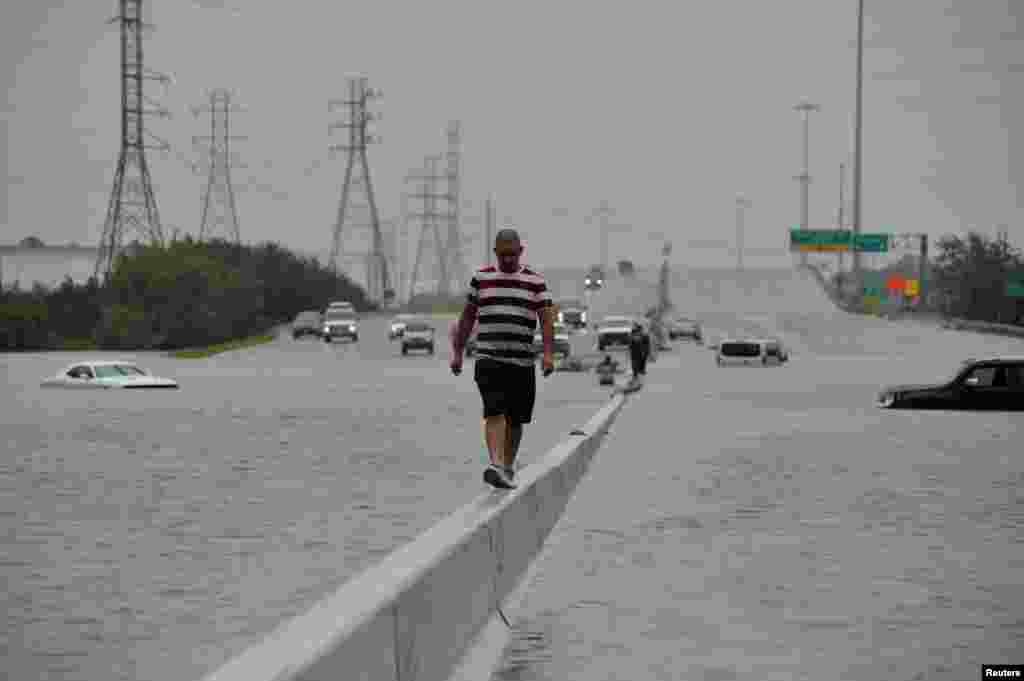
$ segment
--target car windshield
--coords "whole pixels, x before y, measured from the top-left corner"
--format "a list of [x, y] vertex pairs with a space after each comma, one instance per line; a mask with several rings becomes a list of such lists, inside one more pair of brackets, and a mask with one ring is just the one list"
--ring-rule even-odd
[[410, 322], [406, 324], [405, 330], [408, 332], [423, 332], [432, 330], [429, 325], [421, 322]]
[[353, 323], [354, 321], [351, 313], [343, 310], [328, 310], [326, 317], [327, 320], [332, 321], [340, 321], [349, 323]]
[[97, 378], [119, 378], [125, 376], [137, 376], [146, 374], [141, 369], [128, 365], [98, 365], [93, 367]]
[[721, 345], [720, 351], [723, 356], [744, 357], [756, 357], [760, 355], [761, 349], [760, 345], [756, 343], [742, 342], [726, 342]]
[[577, 300], [566, 300], [559, 303], [559, 307], [563, 310], [578, 310], [582, 308], [581, 302]]

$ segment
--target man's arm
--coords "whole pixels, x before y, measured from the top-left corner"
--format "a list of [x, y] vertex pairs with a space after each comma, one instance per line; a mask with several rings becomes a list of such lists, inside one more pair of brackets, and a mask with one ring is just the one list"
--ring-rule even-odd
[[551, 305], [546, 305], [541, 307], [539, 312], [541, 323], [543, 346], [543, 353], [551, 355], [554, 351], [554, 336], [555, 308]]
[[461, 357], [466, 344], [476, 322], [478, 314], [478, 309], [477, 305], [467, 302], [459, 319], [453, 343], [453, 351], [457, 357]]

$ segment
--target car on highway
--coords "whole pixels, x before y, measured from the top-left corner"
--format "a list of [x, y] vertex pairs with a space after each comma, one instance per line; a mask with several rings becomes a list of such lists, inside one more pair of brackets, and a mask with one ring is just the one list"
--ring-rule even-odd
[[727, 338], [717, 344], [715, 360], [718, 366], [738, 366], [757, 365], [766, 366], [772, 364], [780, 365], [788, 360], [788, 354], [778, 339], [750, 338], [739, 339]]
[[875, 403], [881, 408], [896, 409], [901, 408], [961, 410], [1006, 411], [1024, 411], [1024, 357], [1004, 356], [994, 356], [980, 359], [968, 359], [958, 366], [949, 380], [933, 384], [895, 385], [884, 387], [879, 394]]
[[588, 272], [584, 280], [584, 285], [587, 290], [597, 290], [603, 287], [605, 280], [605, 275], [603, 267], [599, 266], [593, 266]]
[[435, 329], [427, 320], [414, 319], [407, 322], [402, 336], [401, 345], [401, 351], [403, 355], [407, 355], [411, 350], [425, 350], [428, 354], [433, 355], [435, 351]]
[[354, 314], [355, 310], [354, 306], [351, 302], [347, 301], [334, 301], [328, 304], [328, 309], [340, 310], [349, 312]]
[[587, 306], [580, 301], [573, 299], [559, 301], [557, 304], [558, 314], [558, 322], [565, 325], [568, 329], [575, 330], [585, 329], [587, 325]]
[[687, 339], [695, 341], [699, 344], [703, 339], [703, 333], [701, 325], [698, 320], [683, 317], [679, 317], [669, 321], [667, 325], [667, 331], [670, 340]]
[[323, 322], [323, 318], [321, 314], [318, 310], [308, 310], [299, 313], [292, 322], [292, 336], [294, 340], [309, 335], [319, 338], [322, 333]]
[[177, 389], [180, 385], [173, 379], [154, 376], [146, 370], [134, 363], [125, 361], [94, 360], [77, 362], [67, 366], [55, 375], [42, 381], [40, 386], [76, 389]]
[[633, 317], [622, 315], [610, 315], [603, 318], [597, 328], [597, 347], [600, 352], [611, 347], [622, 346], [628, 348], [630, 335], [634, 324], [639, 321]]
[[353, 342], [358, 341], [358, 321], [354, 313], [343, 309], [336, 309], [328, 308], [324, 316], [324, 323], [322, 331], [324, 341], [330, 343], [336, 338], [346, 338], [352, 340]]
[[[564, 358], [571, 356], [571, 345], [569, 331], [566, 325], [559, 323], [555, 323], [554, 328], [554, 343], [553, 354], [562, 356]], [[542, 332], [539, 328], [534, 334], [533, 345], [534, 350], [539, 356], [543, 351], [543, 339]]]
[[410, 321], [417, 318], [416, 315], [410, 314], [398, 314], [393, 319], [390, 325], [388, 336], [390, 340], [394, 341], [402, 337], [407, 324]]

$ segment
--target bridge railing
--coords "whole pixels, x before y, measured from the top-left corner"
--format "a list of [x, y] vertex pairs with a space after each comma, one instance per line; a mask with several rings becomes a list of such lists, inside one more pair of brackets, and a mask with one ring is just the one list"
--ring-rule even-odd
[[346, 584], [304, 614], [287, 621], [267, 637], [205, 677], [205, 681], [321, 681], [327, 679], [374, 681], [445, 681], [454, 673], [474, 640], [506, 597], [513, 592], [562, 514], [626, 397], [619, 393], [581, 428], [571, 431], [569, 438], [520, 472], [519, 489], [482, 495]]

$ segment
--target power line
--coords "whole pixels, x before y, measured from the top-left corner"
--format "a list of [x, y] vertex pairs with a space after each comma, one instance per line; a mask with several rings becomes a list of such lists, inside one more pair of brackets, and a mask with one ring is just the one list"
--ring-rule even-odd
[[[237, 208], [230, 174], [231, 168], [230, 142], [244, 140], [248, 138], [230, 135], [230, 113], [242, 111], [231, 107], [231, 93], [224, 89], [217, 89], [210, 92], [209, 97], [210, 103], [208, 107], [194, 109], [194, 115], [209, 112], [211, 131], [209, 136], [198, 136], [193, 138], [193, 142], [201, 140], [209, 142], [209, 171], [206, 187], [203, 194], [201, 213], [200, 242], [213, 231], [216, 224], [222, 224], [226, 221], [231, 234], [237, 244], [241, 242]], [[217, 221], [211, 213], [211, 205], [214, 201], [226, 214]]]
[[[370, 208], [370, 226], [373, 244], [370, 253], [366, 254], [366, 293], [372, 299], [390, 300], [395, 295], [390, 282], [377, 209], [372, 186], [367, 157], [367, 145], [381, 140], [367, 134], [368, 123], [379, 118], [367, 111], [368, 100], [382, 96], [381, 92], [367, 87], [367, 78], [351, 78], [349, 82], [349, 100], [329, 102], [329, 111], [335, 103], [347, 105], [350, 117], [347, 122], [331, 124], [328, 129], [343, 128], [349, 131], [349, 144], [330, 146], [331, 151], [342, 150], [347, 152], [347, 162], [336, 223], [334, 227], [329, 266], [335, 269], [342, 245], [343, 230], [346, 221], [352, 187], [363, 186]], [[358, 163], [361, 174], [358, 179], [354, 175]]]
[[448, 287], [445, 282], [449, 281], [446, 255], [439, 222], [447, 216], [438, 211], [438, 201], [447, 198], [447, 194], [437, 192], [437, 185], [443, 178], [438, 174], [437, 165], [442, 158], [440, 155], [426, 156], [423, 174], [413, 175], [409, 179], [418, 179], [422, 182], [420, 192], [409, 196], [423, 200], [422, 212], [410, 214], [410, 217], [420, 218], [420, 232], [414, 264], [410, 279], [409, 299], [415, 295], [416, 286], [419, 282], [420, 267], [423, 262], [423, 253], [429, 231], [434, 233], [435, 254], [438, 269], [437, 292], [447, 291]]
[[106, 282], [109, 278], [115, 261], [122, 248], [125, 226], [129, 225], [151, 243], [163, 245], [163, 235], [145, 150], [150, 149], [166, 150], [169, 145], [151, 135], [161, 143], [156, 146], [146, 144], [147, 133], [144, 123], [145, 116], [168, 116], [167, 111], [146, 97], [143, 90], [143, 81], [154, 80], [165, 83], [170, 82], [167, 76], [150, 71], [144, 66], [142, 45], [144, 30], [151, 27], [142, 20], [142, 0], [120, 0], [120, 14], [108, 23], [119, 22], [121, 39], [121, 130], [120, 149], [94, 273], [97, 278], [102, 274]]

